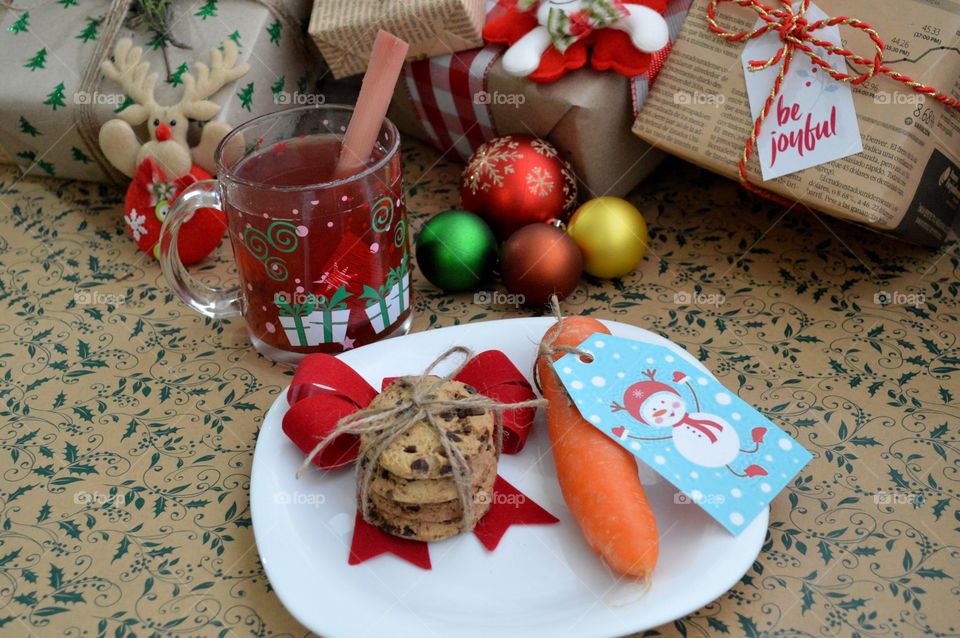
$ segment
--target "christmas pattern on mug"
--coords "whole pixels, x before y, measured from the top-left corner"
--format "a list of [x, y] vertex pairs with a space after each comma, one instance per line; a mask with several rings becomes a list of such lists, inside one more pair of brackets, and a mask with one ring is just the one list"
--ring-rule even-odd
[[812, 457], [809, 452], [773, 423], [722, 385], [688, 353], [677, 346], [655, 344], [596, 333], [578, 347], [590, 353], [592, 360], [571, 353], [554, 362], [555, 370], [584, 419], [612, 438], [681, 490], [674, 501], [679, 504], [694, 503], [702, 508], [733, 534], [742, 532]]
[[[356, 334], [349, 334], [358, 324], [357, 317], [370, 324], [374, 333], [378, 335], [395, 327], [411, 303], [410, 272], [405, 218], [393, 214], [402, 201], [394, 202], [388, 195], [371, 204], [370, 225], [362, 238], [348, 232], [342, 236], [319, 280], [312, 282], [314, 290], [308, 291], [305, 283], [298, 278], [292, 291], [280, 291], [273, 298], [279, 324], [291, 347], [309, 347], [328, 344], [341, 344], [345, 350], [354, 346]], [[272, 223], [270, 229], [284, 224], [286, 242], [279, 244], [272, 239], [273, 233], [254, 244], [265, 248], [251, 249], [247, 236], [260, 232], [254, 229], [246, 230], [245, 244], [250, 252], [263, 263], [269, 277], [275, 281], [286, 282], [289, 277], [287, 262], [280, 253], [293, 254], [301, 247], [300, 237], [307, 243], [310, 232], [306, 226], [296, 226], [284, 220]], [[384, 265], [387, 255], [400, 255], [397, 265]]]

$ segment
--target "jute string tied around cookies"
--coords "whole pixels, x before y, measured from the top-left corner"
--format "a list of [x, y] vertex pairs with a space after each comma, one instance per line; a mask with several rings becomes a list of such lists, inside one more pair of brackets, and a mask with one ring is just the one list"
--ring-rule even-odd
[[[511, 403], [504, 403], [479, 395], [455, 399], [442, 399], [436, 394], [441, 385], [454, 379], [473, 356], [473, 351], [461, 346], [455, 346], [443, 353], [427, 367], [421, 377], [400, 377], [393, 383], [400, 384], [409, 391], [409, 400], [394, 406], [362, 409], [340, 419], [332, 431], [313, 448], [297, 471], [297, 479], [301, 476], [320, 452], [337, 437], [344, 434], [373, 435], [365, 453], [357, 467], [361, 507], [364, 518], [369, 521], [370, 484], [376, 472], [378, 458], [399, 437], [421, 422], [427, 423], [434, 429], [447, 457], [451, 461], [452, 477], [462, 504], [462, 525], [467, 526], [471, 520], [473, 503], [472, 484], [472, 471], [462, 453], [446, 436], [446, 431], [436, 418], [440, 413], [452, 409], [478, 409], [494, 412], [497, 454], [502, 446], [502, 413], [507, 410], [544, 407], [547, 401], [540, 399]], [[431, 373], [439, 364], [459, 354], [464, 360], [445, 376], [432, 378]]]

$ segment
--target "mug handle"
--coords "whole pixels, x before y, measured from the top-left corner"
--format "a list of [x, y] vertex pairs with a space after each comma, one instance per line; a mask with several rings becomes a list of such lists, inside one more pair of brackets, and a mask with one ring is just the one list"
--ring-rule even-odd
[[169, 286], [185, 304], [204, 316], [216, 319], [238, 316], [242, 313], [239, 287], [225, 288], [210, 287], [195, 280], [180, 260], [177, 247], [177, 238], [181, 226], [191, 214], [202, 208], [211, 208], [222, 209], [222, 201], [216, 180], [204, 180], [192, 184], [182, 192], [166, 215], [160, 233], [158, 258], [164, 275]]

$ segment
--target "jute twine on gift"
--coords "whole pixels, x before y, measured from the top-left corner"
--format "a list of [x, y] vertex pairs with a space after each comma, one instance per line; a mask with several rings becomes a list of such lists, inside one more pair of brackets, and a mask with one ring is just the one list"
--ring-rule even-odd
[[[422, 376], [402, 377], [393, 382], [405, 391], [405, 400], [398, 405], [365, 408], [340, 419], [331, 433], [319, 442], [307, 456], [297, 472], [297, 479], [309, 468], [314, 458], [337, 437], [346, 434], [371, 436], [362, 458], [356, 466], [361, 511], [365, 520], [370, 520], [370, 485], [376, 473], [380, 456], [394, 441], [419, 423], [426, 423], [435, 431], [447, 457], [451, 461], [452, 477], [462, 504], [461, 530], [469, 526], [473, 512], [473, 473], [461, 451], [452, 444], [438, 418], [441, 413], [450, 410], [480, 410], [494, 412], [496, 453], [500, 453], [503, 433], [502, 414], [508, 410], [546, 406], [544, 398], [512, 403], [502, 403], [479, 394], [453, 399], [439, 398], [438, 390], [462, 371], [473, 355], [473, 351], [461, 346], [455, 346], [443, 353], [427, 367]], [[430, 376], [434, 369], [441, 363], [457, 355], [464, 357], [461, 363], [444, 376]]]
[[[76, 94], [92, 94], [97, 90], [102, 79], [101, 72], [101, 64], [111, 53], [117, 38], [134, 0], [112, 0], [100, 26], [96, 47], [84, 72]], [[113, 167], [101, 150], [99, 143], [100, 122], [96, 118], [94, 100], [87, 100], [75, 105], [74, 120], [79, 134], [91, 156], [105, 175], [116, 185], [126, 185], [130, 179]], [[293, 36], [302, 53], [306, 55], [309, 50], [309, 46], [302, 34], [298, 20], [288, 13], [281, 0], [254, 0], [259, 4], [266, 8]], [[39, 0], [27, 6], [16, 6], [12, 0], [0, 0], [0, 5], [9, 10], [20, 12], [38, 9], [46, 4], [51, 0]]]

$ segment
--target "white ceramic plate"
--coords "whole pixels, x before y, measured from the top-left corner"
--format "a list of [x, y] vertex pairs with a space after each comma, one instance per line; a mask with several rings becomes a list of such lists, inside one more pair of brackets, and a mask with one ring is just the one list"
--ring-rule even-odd
[[[267, 414], [255, 449], [250, 490], [253, 526], [262, 563], [280, 600], [302, 625], [327, 638], [479, 637], [613, 637], [653, 628], [693, 612], [720, 596], [738, 581], [759, 553], [769, 521], [766, 510], [738, 537], [734, 537], [694, 505], [674, 503], [675, 488], [644, 466], [640, 473], [657, 517], [661, 552], [651, 587], [645, 592], [637, 583], [617, 578], [588, 547], [563, 502], [556, 479], [547, 433], [540, 415], [525, 449], [518, 455], [501, 457], [499, 474], [560, 519], [559, 525], [511, 527], [495, 552], [489, 554], [472, 534], [429, 545], [433, 569], [425, 571], [387, 554], [357, 566], [348, 566], [347, 559], [356, 509], [353, 472], [348, 469], [330, 473], [312, 472], [297, 481], [294, 474], [304, 456], [282, 433], [281, 419], [288, 406], [282, 394]], [[530, 378], [537, 343], [554, 320], [533, 318], [495, 321], [428, 331], [388, 340], [344, 353], [341, 357], [377, 388], [383, 377], [420, 373], [434, 358], [454, 344], [465, 345], [477, 351], [500, 348]], [[615, 322], [605, 322], [614, 334], [664, 346], [671, 343], [643, 329]], [[692, 356], [677, 348], [685, 358], [701, 366]]]

